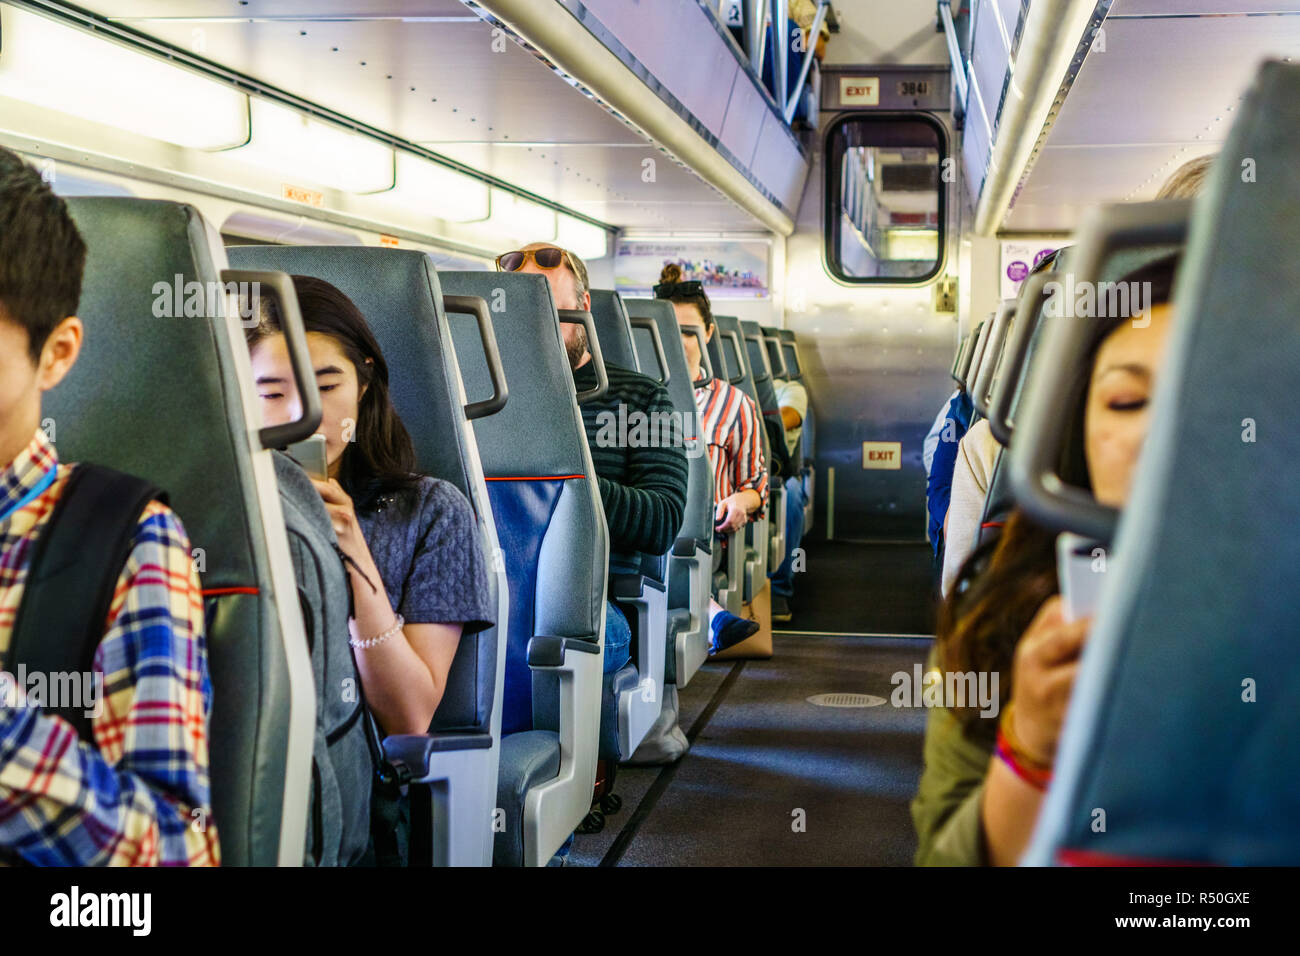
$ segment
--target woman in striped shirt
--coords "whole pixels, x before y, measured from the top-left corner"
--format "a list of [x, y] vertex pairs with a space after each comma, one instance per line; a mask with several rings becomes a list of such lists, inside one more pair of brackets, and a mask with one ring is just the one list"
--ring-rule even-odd
[[[724, 549], [730, 534], [740, 531], [751, 519], [760, 515], [768, 494], [768, 466], [764, 459], [760, 434], [761, 420], [752, 400], [739, 389], [716, 377], [694, 390], [702, 435], [708, 444], [715, 485], [715, 530]], [[692, 380], [699, 381], [702, 363], [700, 339], [684, 330], [695, 328], [705, 340], [711, 339], [715, 329], [709, 301], [700, 281], [681, 282], [681, 266], [671, 262], [664, 267], [659, 284], [655, 286], [655, 296], [670, 301], [674, 307]], [[759, 629], [758, 622], [738, 617], [726, 611], [715, 600], [711, 602], [712, 654], [747, 639]]]

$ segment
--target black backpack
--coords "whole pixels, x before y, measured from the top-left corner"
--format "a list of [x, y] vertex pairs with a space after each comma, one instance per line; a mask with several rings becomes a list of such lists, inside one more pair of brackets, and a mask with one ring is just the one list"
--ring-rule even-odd
[[[35, 542], [22, 597], [14, 623], [5, 668], [14, 673], [21, 664], [30, 673], [91, 673], [118, 580], [130, 554], [134, 533], [141, 513], [151, 500], [166, 501], [166, 494], [146, 480], [99, 465], [83, 464], [75, 466], [51, 515]], [[83, 741], [94, 745], [92, 722], [84, 706], [65, 701], [59, 706], [43, 706], [42, 713], [61, 717], [73, 727]], [[14, 852], [0, 846], [0, 865], [25, 866], [26, 862]], [[51, 635], [64, 635], [65, 640], [50, 640]]]
[[[49, 520], [35, 542], [21, 602], [15, 619], [6, 666], [11, 671], [23, 664], [29, 672], [56, 673], [90, 673], [104, 630], [117, 582], [129, 556], [140, 515], [151, 500], [167, 501], [166, 494], [148, 481], [100, 465], [82, 464], [75, 466]], [[82, 740], [93, 744], [92, 724], [83, 707], [66, 705], [41, 708], [45, 713], [59, 716], [73, 726]], [[50, 635], [63, 635], [64, 640], [51, 640]]]

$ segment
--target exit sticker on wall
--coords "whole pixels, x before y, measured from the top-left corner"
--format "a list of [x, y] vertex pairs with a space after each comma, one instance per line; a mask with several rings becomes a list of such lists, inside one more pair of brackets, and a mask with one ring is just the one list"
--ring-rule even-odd
[[897, 470], [901, 469], [901, 442], [871, 442], [863, 442], [863, 455], [862, 468], [867, 469], [876, 469]]

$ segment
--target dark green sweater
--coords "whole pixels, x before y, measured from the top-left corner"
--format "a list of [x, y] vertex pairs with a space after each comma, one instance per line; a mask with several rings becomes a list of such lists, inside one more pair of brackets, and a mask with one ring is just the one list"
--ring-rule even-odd
[[[580, 406], [609, 529], [611, 556], [640, 552], [656, 555], [668, 552], [682, 524], [686, 500], [688, 467], [678, 425], [692, 428], [676, 414], [666, 389], [653, 378], [607, 363], [608, 391], [601, 399]], [[579, 391], [597, 385], [592, 361], [574, 371], [575, 385]]]

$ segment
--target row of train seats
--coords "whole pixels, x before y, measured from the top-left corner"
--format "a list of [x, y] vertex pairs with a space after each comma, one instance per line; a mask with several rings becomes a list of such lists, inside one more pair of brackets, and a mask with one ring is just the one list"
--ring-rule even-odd
[[[291, 542], [273, 450], [312, 435], [320, 422], [320, 401], [290, 275], [316, 276], [340, 288], [363, 312], [389, 364], [391, 399], [413, 439], [420, 471], [455, 484], [474, 508], [497, 626], [462, 638], [429, 733], [383, 740], [384, 756], [409, 782], [412, 865], [545, 865], [590, 813], [598, 759], [627, 760], [661, 717], [665, 686], [684, 686], [708, 656], [714, 506], [711, 469], [698, 435], [694, 391], [671, 304], [595, 291], [591, 314], [557, 311], [544, 276], [515, 273], [437, 271], [423, 252], [363, 247], [223, 246], [216, 231], [190, 205], [119, 197], [73, 197], [67, 201], [89, 250], [79, 314], [87, 327], [86, 348], [69, 379], [47, 398], [62, 457], [101, 463], [145, 477], [165, 489], [193, 538], [205, 600], [214, 698], [210, 741], [214, 808], [226, 865], [296, 865], [303, 862], [311, 811], [318, 696], [335, 692], [313, 668], [310, 646], [322, 636], [294, 571], [302, 541]], [[689, 465], [688, 507], [669, 553], [644, 556], [639, 572], [610, 575], [608, 534], [580, 407], [602, 397], [605, 359], [663, 382], [682, 421]], [[304, 412], [295, 422], [263, 429], [244, 336], [246, 321], [227, 292], [230, 283], [259, 283], [280, 305]], [[780, 430], [771, 379], [801, 374], [794, 344], [783, 332], [729, 319], [713, 372], [739, 383]], [[766, 521], [751, 528], [744, 547], [730, 550], [743, 563], [725, 572], [724, 593], [749, 598], [784, 555], [780, 524]], [[623, 606], [634, 634], [631, 659], [619, 673], [601, 676], [607, 595]], [[586, 323], [601, 385], [579, 394], [562, 345], [561, 321]], [[156, 289], [192, 290], [194, 283], [209, 293], [204, 314], [180, 321], [155, 318]]]
[[[1296, 536], [1275, 533], [1300, 521], [1300, 498], [1288, 491], [1299, 487], [1300, 438], [1286, 420], [1287, 397], [1300, 387], [1295, 355], [1300, 354], [1300, 264], [1280, 251], [1300, 245], [1300, 226], [1290, 210], [1300, 203], [1300, 181], [1285, 172], [1300, 143], [1300, 67], [1273, 62], [1263, 65], [1196, 198], [1112, 204], [1093, 211], [1069, 246], [1039, 263], [1018, 292], [961, 343], [952, 372], [1000, 447], [979, 526], [982, 542], [996, 537], [1013, 508], [1050, 531], [1077, 533], [1107, 557], [1050, 784], [1024, 864], [1289, 864], [1300, 855], [1300, 827], [1289, 801], [1300, 785], [1300, 767], [1288, 704], [1300, 678], [1288, 645], [1300, 557]], [[1151, 422], [1124, 509], [1114, 510], [1061, 478], [1073, 424], [1089, 381], [1095, 324], [1071, 316], [1070, 290], [1095, 289], [1097, 305], [1120, 278], [1180, 251], [1172, 301], [1173, 320], [1149, 413]], [[1241, 173], [1246, 160], [1275, 169], [1267, 184]]]
[[804, 534], [812, 529], [815, 477], [812, 449], [814, 434], [811, 394], [798, 446], [793, 455], [785, 455], [785, 431], [773, 381], [790, 379], [805, 383], [794, 332], [724, 315], [715, 315], [716, 332], [708, 341], [706, 354], [713, 373], [737, 387], [754, 403], [764, 425], [760, 435], [764, 458], [772, 472], [768, 503], [762, 515], [744, 527], [743, 546], [727, 547], [727, 567], [715, 567], [713, 583], [720, 605], [738, 615], [743, 604], [753, 600], [767, 584], [767, 576], [776, 570], [786, 557], [786, 499], [784, 483], [791, 476], [799, 476], [804, 492]]

